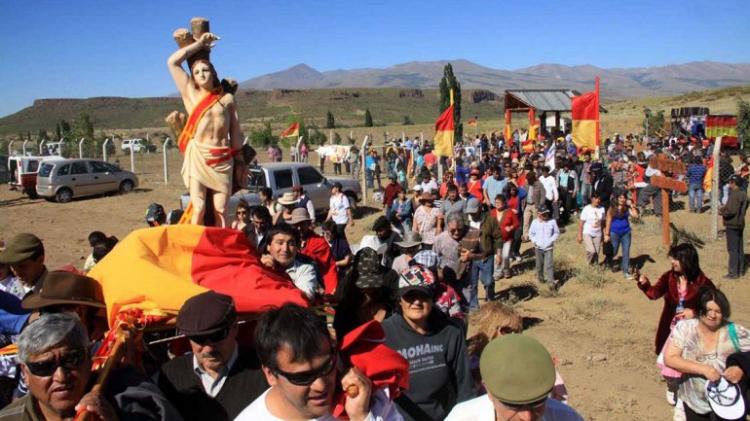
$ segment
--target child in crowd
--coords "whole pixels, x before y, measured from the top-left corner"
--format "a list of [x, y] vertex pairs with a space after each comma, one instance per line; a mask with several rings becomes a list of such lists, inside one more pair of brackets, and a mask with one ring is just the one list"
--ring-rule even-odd
[[560, 232], [555, 220], [550, 218], [550, 211], [548, 207], [543, 206], [538, 209], [538, 218], [532, 222], [529, 231], [530, 240], [535, 246], [536, 265], [537, 277], [540, 283], [549, 283], [551, 290], [556, 291], [558, 284], [554, 278], [553, 257], [553, 249], [555, 241], [558, 239]]

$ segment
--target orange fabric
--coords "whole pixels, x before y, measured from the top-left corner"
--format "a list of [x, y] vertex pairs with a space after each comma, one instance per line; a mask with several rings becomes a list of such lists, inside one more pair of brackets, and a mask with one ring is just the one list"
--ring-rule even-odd
[[598, 92], [595, 91], [571, 98], [572, 131], [573, 141], [578, 148], [584, 147], [593, 150], [598, 149], [599, 141], [598, 137], [599, 99]]
[[299, 124], [300, 123], [297, 122], [293, 123], [286, 129], [280, 134], [280, 137], [295, 137], [299, 136]]
[[[395, 399], [405, 390], [409, 389], [409, 362], [397, 352], [385, 345], [385, 334], [379, 321], [372, 320], [349, 332], [343, 339], [339, 348], [339, 352], [346, 365], [356, 367], [373, 382], [373, 389], [388, 388], [391, 399]], [[345, 414], [344, 404], [347, 396], [341, 391], [334, 399], [335, 405], [331, 414], [338, 419]]]
[[278, 306], [286, 302], [292, 302], [307, 306], [306, 299], [285, 274], [277, 274], [261, 265], [246, 237], [240, 232], [234, 230], [185, 224], [164, 226], [136, 230], [120, 241], [114, 249], [92, 269], [89, 275], [101, 284], [111, 326], [119, 312], [131, 309], [143, 310], [146, 316], [175, 315], [188, 298], [211, 289], [234, 297], [238, 312], [249, 313], [262, 311], [266, 306]]
[[324, 238], [318, 235], [313, 235], [306, 240], [305, 246], [299, 251], [303, 254], [309, 257], [315, 261], [321, 276], [326, 294], [332, 294], [335, 290], [338, 284], [338, 275], [336, 269], [335, 260], [330, 247]]
[[482, 182], [479, 180], [475, 181], [469, 180], [467, 183], [467, 191], [474, 197], [481, 202], [483, 202], [483, 197]]
[[178, 146], [181, 153], [185, 152], [187, 145], [192, 139], [194, 137], [198, 122], [201, 120], [206, 111], [212, 107], [219, 100], [223, 94], [223, 92], [217, 93], [210, 93], [199, 102], [189, 117], [185, 126], [182, 131], [178, 140]]

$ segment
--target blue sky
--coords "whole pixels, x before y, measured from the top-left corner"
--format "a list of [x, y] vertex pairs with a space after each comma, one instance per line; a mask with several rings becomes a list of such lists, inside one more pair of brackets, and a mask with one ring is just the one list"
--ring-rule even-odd
[[166, 57], [176, 49], [171, 34], [174, 29], [187, 26], [192, 16], [209, 17], [213, 31], [222, 37], [211, 56], [221, 74], [241, 81], [303, 62], [319, 70], [384, 67], [408, 61], [464, 58], [489, 67], [515, 69], [541, 63], [591, 64], [603, 67], [633, 67], [673, 64], [699, 60], [750, 62], [750, 5], [747, 0], [598, 0], [582, 0], [390, 1], [253, 1], [72, 0], [64, 1], [0, 0], [1, 77], [0, 116], [16, 112], [38, 98], [108, 96], [158, 96], [176, 91], [165, 67]]

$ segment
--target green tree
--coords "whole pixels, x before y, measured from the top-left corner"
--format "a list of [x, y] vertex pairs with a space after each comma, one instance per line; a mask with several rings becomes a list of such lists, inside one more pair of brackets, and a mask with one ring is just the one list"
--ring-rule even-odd
[[61, 139], [62, 135], [61, 127], [60, 123], [57, 123], [56, 126], [55, 136], [55, 140], [59, 141]]
[[664, 110], [659, 110], [656, 114], [652, 113], [650, 109], [646, 109], [644, 118], [642, 124], [645, 133], [646, 126], [648, 129], [649, 136], [659, 135], [659, 136], [663, 135], [665, 122], [665, 114]]
[[273, 135], [271, 127], [270, 122], [266, 121], [260, 129], [252, 128], [249, 135], [249, 141], [253, 146], [266, 147], [272, 144], [276, 144], [279, 140], [279, 138]]
[[72, 129], [70, 123], [65, 120], [61, 120], [60, 122], [61, 136], [58, 140], [62, 138], [67, 138], [65, 139], [70, 140], [71, 136], [71, 131]]
[[408, 115], [404, 115], [406, 116], [403, 116], [403, 125], [412, 125], [413, 123], [409, 116]]
[[326, 120], [326, 127], [327, 129], [331, 129], [335, 128], [335, 122], [334, 117], [331, 111], [329, 110], [327, 111]]
[[342, 139], [338, 132], [334, 132], [334, 134], [333, 143], [339, 145], [341, 144]]
[[750, 150], [750, 103], [746, 101], [740, 100], [739, 99], [738, 103], [737, 132], [738, 136], [738, 140], [740, 144], [744, 144], [744, 150]]
[[364, 121], [364, 126], [367, 127], [373, 127], [373, 121], [372, 116], [369, 109], [366, 109]]
[[[91, 157], [95, 155], [94, 134], [94, 127], [90, 117], [88, 114], [82, 112], [75, 119], [70, 130], [70, 135], [66, 136], [66, 140], [71, 141], [70, 145], [75, 150], [70, 154], [77, 155], [78, 153], [78, 143], [82, 138], [85, 139], [83, 143], [83, 152], [85, 157]], [[66, 147], [66, 150], [71, 148]]]
[[463, 132], [463, 127], [461, 121], [461, 86], [453, 72], [452, 65], [449, 63], [444, 66], [444, 74], [439, 84], [440, 94], [440, 108], [439, 112], [441, 113], [450, 106], [450, 91], [452, 88], [454, 95], [454, 116], [455, 138], [461, 140]]

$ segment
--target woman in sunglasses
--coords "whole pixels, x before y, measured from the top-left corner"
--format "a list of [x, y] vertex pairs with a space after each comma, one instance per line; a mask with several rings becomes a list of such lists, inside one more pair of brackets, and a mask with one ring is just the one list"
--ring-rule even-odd
[[243, 199], [239, 199], [235, 212], [235, 218], [231, 225], [231, 228], [237, 230], [242, 231], [250, 222], [250, 205]]
[[409, 362], [410, 380], [410, 388], [396, 402], [399, 411], [405, 420], [444, 419], [456, 403], [474, 397], [463, 330], [459, 323], [450, 319], [440, 311], [434, 311], [436, 285], [434, 276], [430, 270], [420, 265], [414, 265], [400, 275], [399, 282], [397, 312], [383, 322], [387, 345], [401, 354]]

